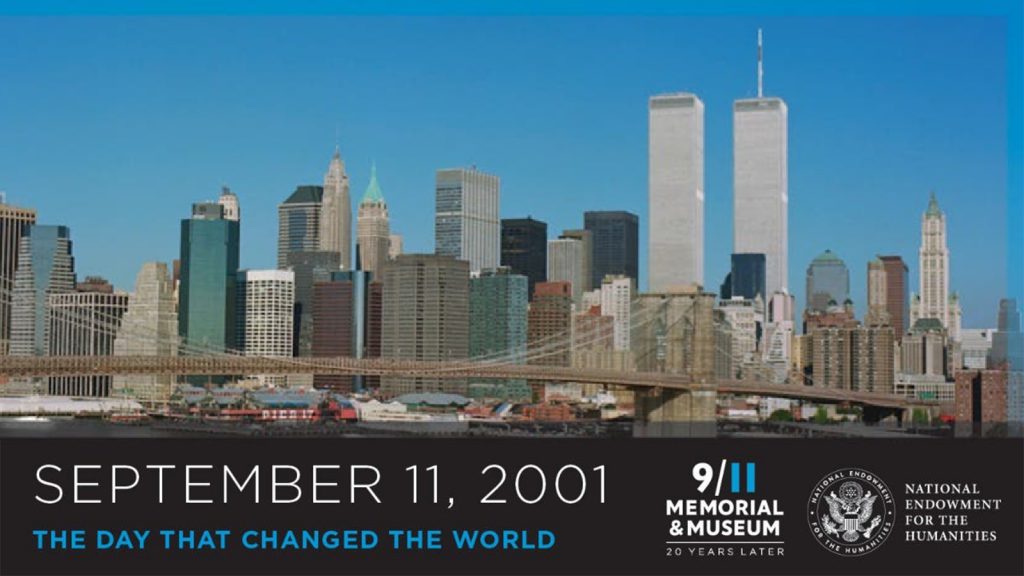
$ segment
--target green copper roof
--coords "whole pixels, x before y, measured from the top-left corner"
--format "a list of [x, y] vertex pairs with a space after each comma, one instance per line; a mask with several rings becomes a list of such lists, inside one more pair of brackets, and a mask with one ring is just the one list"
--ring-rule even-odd
[[926, 215], [930, 217], [934, 216], [937, 217], [943, 215], [939, 207], [934, 191], [931, 193]]
[[371, 169], [371, 174], [370, 181], [362, 198], [361, 203], [383, 203], [384, 199], [382, 193], [376, 174], [376, 167], [374, 162]]
[[827, 250], [821, 254], [814, 259], [812, 263], [837, 263], [841, 264], [844, 262], [830, 250]]

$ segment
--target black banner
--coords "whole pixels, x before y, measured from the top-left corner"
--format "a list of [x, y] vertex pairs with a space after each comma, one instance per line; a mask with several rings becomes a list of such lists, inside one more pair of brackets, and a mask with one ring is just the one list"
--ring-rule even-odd
[[869, 440], [521, 439], [6, 439], [0, 440], [0, 574], [938, 574], [1024, 574], [1024, 444], [1018, 439], [873, 441]]

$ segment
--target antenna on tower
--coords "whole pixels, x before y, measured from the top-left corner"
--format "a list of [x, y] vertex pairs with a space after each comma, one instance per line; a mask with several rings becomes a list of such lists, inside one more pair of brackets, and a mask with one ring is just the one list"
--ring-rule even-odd
[[757, 76], [757, 98], [763, 98], [763, 54], [762, 33], [762, 29], [758, 27], [758, 36], [757, 34], [758, 43], [757, 60], [758, 58]]

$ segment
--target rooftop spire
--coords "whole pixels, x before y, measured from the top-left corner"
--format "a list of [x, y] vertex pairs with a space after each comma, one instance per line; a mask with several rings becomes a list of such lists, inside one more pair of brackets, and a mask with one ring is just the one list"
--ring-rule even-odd
[[758, 46], [757, 57], [758, 61], [757, 72], [757, 98], [763, 98], [763, 56], [762, 29], [759, 27], [757, 36], [758, 40]]
[[936, 196], [934, 191], [931, 191], [930, 196], [928, 207], [926, 213], [927, 216], [941, 216], [941, 211], [938, 204]]
[[370, 181], [362, 198], [361, 203], [383, 203], [384, 199], [382, 193], [379, 183], [377, 179], [375, 161], [371, 167], [371, 174]]

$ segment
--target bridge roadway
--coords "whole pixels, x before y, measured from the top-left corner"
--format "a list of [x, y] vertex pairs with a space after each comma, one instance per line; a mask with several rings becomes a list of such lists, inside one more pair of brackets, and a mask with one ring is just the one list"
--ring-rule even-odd
[[625, 371], [462, 361], [444, 362], [372, 358], [360, 359], [345, 357], [317, 358], [279, 358], [231, 355], [227, 356], [58, 356], [42, 357], [0, 356], [0, 374], [9, 378], [28, 377], [161, 374], [181, 375], [280, 374], [299, 373], [450, 378], [486, 378], [573, 382], [640, 389], [658, 389], [696, 391], [702, 390], [741, 395], [761, 395], [833, 403], [849, 403], [882, 408], [901, 409], [935, 403], [905, 398], [890, 394], [863, 392], [798, 385], [729, 380], [713, 382], [694, 382], [689, 376], [669, 373]]

